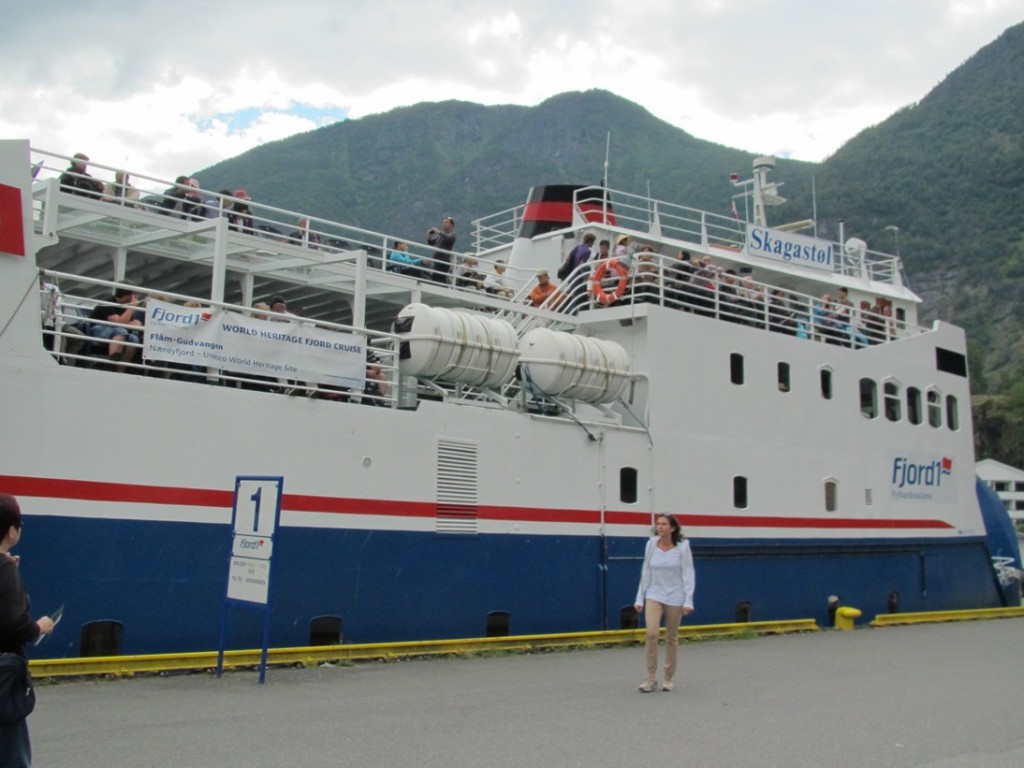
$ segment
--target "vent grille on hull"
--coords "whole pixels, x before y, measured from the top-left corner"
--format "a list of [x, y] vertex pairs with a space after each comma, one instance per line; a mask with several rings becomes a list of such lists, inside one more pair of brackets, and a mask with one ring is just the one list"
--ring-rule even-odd
[[477, 533], [478, 493], [478, 444], [474, 442], [440, 437], [437, 444], [436, 528], [438, 533], [473, 534]]

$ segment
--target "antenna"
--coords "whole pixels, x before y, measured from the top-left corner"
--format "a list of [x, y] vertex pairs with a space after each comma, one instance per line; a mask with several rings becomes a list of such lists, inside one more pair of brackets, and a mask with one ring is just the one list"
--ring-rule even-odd
[[816, 239], [818, 235], [817, 226], [817, 219], [816, 196], [815, 175], [812, 174], [812, 219], [814, 223], [813, 230], [813, 235]]
[[607, 188], [609, 185], [608, 181], [609, 171], [610, 145], [610, 131], [608, 131], [606, 138], [606, 152], [604, 164], [604, 171], [602, 185]]

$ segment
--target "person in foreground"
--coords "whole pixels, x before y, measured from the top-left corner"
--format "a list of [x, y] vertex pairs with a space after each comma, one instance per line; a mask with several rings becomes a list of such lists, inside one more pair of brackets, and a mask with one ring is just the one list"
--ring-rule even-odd
[[[0, 494], [0, 653], [15, 653], [25, 657], [25, 644], [36, 641], [41, 634], [48, 634], [53, 631], [54, 623], [48, 616], [33, 621], [30, 614], [30, 601], [22, 585], [18, 568], [19, 558], [10, 554], [10, 550], [17, 545], [21, 537], [22, 519], [20, 508], [16, 499], [8, 494]], [[31, 764], [31, 748], [26, 718], [14, 723], [0, 726], [0, 768], [28, 768]]]
[[655, 534], [647, 543], [635, 607], [638, 613], [644, 610], [646, 626], [646, 656], [647, 678], [639, 687], [640, 692], [648, 693], [658, 689], [657, 676], [659, 629], [664, 617], [666, 650], [662, 691], [674, 690], [673, 680], [677, 667], [678, 630], [682, 617], [692, 614], [696, 578], [689, 542], [684, 538], [679, 523], [673, 515], [663, 514], [656, 517]]

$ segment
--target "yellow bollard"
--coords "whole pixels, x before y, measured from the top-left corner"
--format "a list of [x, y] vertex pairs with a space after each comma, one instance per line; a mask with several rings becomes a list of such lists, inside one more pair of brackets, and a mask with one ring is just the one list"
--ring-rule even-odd
[[861, 610], [851, 607], [843, 606], [836, 609], [835, 622], [835, 628], [844, 631], [851, 631], [854, 627], [854, 620], [860, 617], [862, 614]]

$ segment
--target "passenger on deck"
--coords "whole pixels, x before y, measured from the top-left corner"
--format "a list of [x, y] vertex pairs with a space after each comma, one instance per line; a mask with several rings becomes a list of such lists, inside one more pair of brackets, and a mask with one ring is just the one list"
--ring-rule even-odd
[[765, 295], [763, 289], [756, 286], [752, 276], [748, 275], [743, 278], [739, 290], [739, 301], [742, 315], [747, 324], [756, 327], [764, 327], [765, 311]]
[[718, 309], [720, 318], [727, 321], [737, 323], [744, 323], [746, 319], [739, 298], [739, 294], [736, 282], [737, 272], [732, 269], [727, 269], [723, 272], [718, 273]]
[[252, 210], [249, 205], [250, 199], [246, 189], [236, 189], [233, 196], [236, 199], [231, 208], [229, 215], [229, 228], [233, 230], [248, 234], [254, 234], [254, 227]]
[[478, 261], [475, 257], [467, 256], [460, 265], [456, 268], [455, 283], [456, 287], [467, 288], [478, 290], [483, 290], [484, 286], [485, 278], [478, 270]]
[[233, 203], [230, 198], [234, 195], [231, 189], [221, 189], [216, 196], [204, 201], [204, 215], [208, 218], [212, 219], [221, 218], [230, 218]]
[[844, 330], [837, 318], [833, 301], [831, 295], [826, 293], [822, 296], [820, 301], [815, 303], [813, 307], [813, 323], [816, 336], [830, 344], [843, 344]]
[[768, 310], [769, 330], [795, 336], [798, 329], [798, 321], [790, 300], [785, 291], [779, 287], [771, 291], [768, 304]]
[[138, 352], [138, 347], [128, 345], [138, 345], [142, 342], [143, 321], [139, 314], [137, 297], [131, 287], [119, 287], [115, 291], [110, 304], [106, 302], [97, 305], [90, 315], [89, 335], [96, 339], [108, 341], [107, 358], [119, 372], [124, 372], [127, 364], [133, 360]]
[[694, 273], [691, 283], [691, 290], [692, 302], [696, 313], [708, 317], [714, 317], [715, 292], [717, 283], [717, 278], [720, 268], [714, 264], [710, 255], [706, 255], [702, 258], [700, 266]]
[[443, 219], [441, 229], [431, 228], [427, 234], [427, 243], [437, 249], [431, 257], [430, 272], [429, 276], [432, 281], [440, 283], [449, 283], [452, 264], [452, 253], [456, 240], [456, 236], [454, 232], [454, 221], [450, 216]]
[[304, 217], [299, 219], [296, 230], [292, 231], [289, 235], [291, 242], [302, 247], [310, 248], [314, 250], [319, 250], [321, 243], [321, 239], [319, 233], [310, 230], [309, 221], [308, 217]]
[[103, 199], [108, 202], [112, 202], [127, 207], [137, 207], [140, 200], [140, 191], [129, 183], [129, 176], [127, 172], [123, 170], [117, 170], [115, 173], [115, 180], [106, 184], [104, 188], [104, 195]]
[[[562, 282], [561, 291], [570, 297], [564, 310], [571, 314], [575, 314], [587, 303], [587, 291], [590, 275], [585, 271], [581, 271], [574, 277], [570, 275], [568, 284]], [[573, 269], [583, 264], [603, 262], [610, 258], [610, 241], [606, 239], [600, 241], [596, 253], [592, 248], [593, 243], [597, 238], [589, 232], [584, 238], [583, 244], [587, 246], [586, 252], [573, 250], [577, 255], [573, 259]]]
[[634, 251], [634, 245], [631, 239], [628, 235], [622, 234], [617, 237], [613, 255], [619, 262], [628, 268], [632, 266], [632, 255]]
[[841, 286], [838, 290], [838, 295], [834, 305], [836, 321], [841, 327], [851, 347], [863, 347], [868, 345], [868, 338], [855, 326], [855, 308], [848, 295], [848, 289]]
[[423, 260], [421, 257], [415, 256], [408, 253], [408, 243], [403, 241], [396, 240], [389, 256], [387, 269], [396, 273], [410, 275], [418, 278], [422, 277], [422, 272], [421, 268]]
[[542, 269], [537, 272], [537, 283], [531, 291], [528, 297], [528, 303], [535, 307], [540, 307], [551, 296], [557, 292], [556, 286], [550, 282], [548, 271]]
[[59, 179], [59, 183], [62, 189], [72, 194], [91, 197], [101, 197], [104, 191], [103, 183], [91, 176], [87, 171], [88, 156], [83, 153], [76, 153], [69, 166], [62, 174]]
[[[269, 307], [270, 311], [276, 313], [284, 315], [290, 315], [285, 299], [279, 295], [274, 295], [269, 302]], [[274, 317], [270, 317], [269, 320], [289, 322], [288, 318]]]
[[892, 302], [889, 300], [878, 297], [872, 311], [877, 319], [879, 343], [891, 340], [895, 337], [895, 325], [893, 319]]
[[558, 279], [563, 281], [567, 279], [574, 270], [582, 264], [590, 260], [592, 253], [592, 248], [596, 238], [595, 234], [587, 232], [584, 236], [582, 242], [576, 245], [567, 255], [557, 273]]
[[668, 305], [690, 311], [690, 302], [689, 297], [692, 277], [697, 268], [689, 252], [685, 250], [681, 250], [676, 253], [674, 260], [665, 267], [665, 293]]
[[632, 284], [633, 302], [659, 303], [659, 289], [658, 266], [654, 259], [654, 254], [646, 250], [637, 257], [637, 264]]
[[362, 403], [373, 406], [388, 406], [386, 398], [387, 382], [379, 362], [372, 356], [368, 359]]
[[494, 266], [495, 272], [487, 277], [484, 283], [484, 287], [486, 291], [504, 298], [511, 298], [515, 292], [508, 277], [505, 276], [506, 268], [504, 261], [497, 260]]
[[175, 185], [164, 192], [164, 196], [160, 204], [163, 212], [168, 214], [177, 213], [181, 219], [199, 220], [203, 218], [203, 205], [201, 196], [197, 189], [197, 185], [193, 185], [193, 180], [186, 176], [178, 176], [175, 180]]

